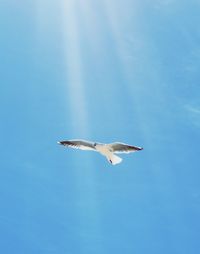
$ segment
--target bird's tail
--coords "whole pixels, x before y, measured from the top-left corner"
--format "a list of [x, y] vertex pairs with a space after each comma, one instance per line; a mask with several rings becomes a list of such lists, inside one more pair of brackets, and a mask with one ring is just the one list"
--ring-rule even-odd
[[110, 156], [107, 158], [108, 160], [111, 164], [115, 165], [122, 162], [122, 158], [121, 158], [118, 156], [114, 154], [111, 155], [113, 156]]

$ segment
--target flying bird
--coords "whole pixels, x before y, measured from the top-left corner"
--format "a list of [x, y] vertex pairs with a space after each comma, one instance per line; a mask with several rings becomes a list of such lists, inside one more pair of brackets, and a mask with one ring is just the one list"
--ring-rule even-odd
[[118, 142], [107, 144], [92, 142], [84, 140], [65, 140], [67, 141], [64, 141], [56, 142], [61, 145], [77, 149], [86, 150], [90, 150], [99, 152], [101, 154], [106, 157], [109, 162], [114, 165], [118, 164], [118, 163], [122, 162], [122, 158], [121, 158], [115, 154], [118, 153], [129, 153], [139, 151], [144, 149], [141, 147], [134, 146]]

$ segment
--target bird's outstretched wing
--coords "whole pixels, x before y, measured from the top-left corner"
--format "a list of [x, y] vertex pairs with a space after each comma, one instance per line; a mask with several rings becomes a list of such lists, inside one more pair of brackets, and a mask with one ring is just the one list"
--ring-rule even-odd
[[112, 152], [117, 153], [127, 153], [139, 151], [144, 149], [141, 147], [134, 146], [122, 143], [117, 142], [115, 143], [108, 144], [109, 147]]
[[94, 151], [96, 150], [93, 142], [91, 142], [83, 140], [65, 140], [67, 141], [62, 141], [58, 142], [58, 144], [74, 148], [84, 150], [94, 150]]

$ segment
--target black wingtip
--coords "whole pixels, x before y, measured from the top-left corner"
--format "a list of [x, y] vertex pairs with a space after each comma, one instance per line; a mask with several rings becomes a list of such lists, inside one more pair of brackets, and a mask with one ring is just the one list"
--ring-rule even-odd
[[132, 148], [136, 151], [139, 151], [143, 150], [143, 147], [134, 147]]

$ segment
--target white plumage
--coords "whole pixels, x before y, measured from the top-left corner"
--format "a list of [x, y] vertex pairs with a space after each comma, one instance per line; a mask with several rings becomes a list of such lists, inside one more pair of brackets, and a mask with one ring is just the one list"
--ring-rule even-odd
[[126, 144], [118, 142], [113, 143], [109, 144], [105, 144], [93, 142], [82, 140], [65, 140], [67, 141], [62, 141], [58, 142], [58, 144], [74, 148], [84, 150], [90, 150], [99, 152], [101, 154], [106, 157], [109, 162], [114, 165], [120, 163], [122, 160], [123, 159], [118, 156], [114, 154], [117, 153], [127, 153], [139, 151], [143, 149], [143, 148]]

